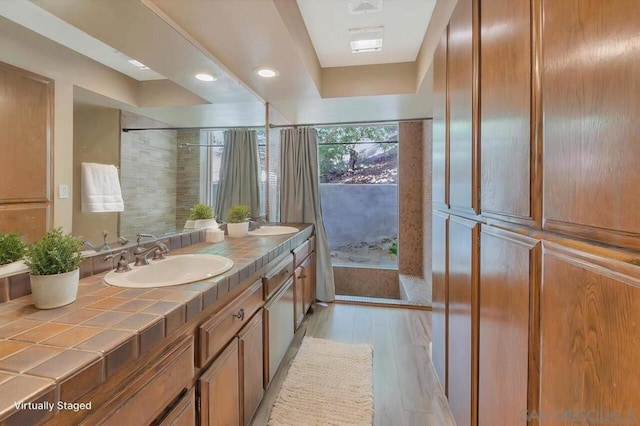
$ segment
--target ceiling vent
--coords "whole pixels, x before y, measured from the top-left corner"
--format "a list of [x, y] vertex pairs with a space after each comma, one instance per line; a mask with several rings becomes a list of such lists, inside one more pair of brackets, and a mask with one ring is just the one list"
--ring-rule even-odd
[[349, 14], [360, 14], [378, 12], [382, 10], [383, 0], [348, 0]]

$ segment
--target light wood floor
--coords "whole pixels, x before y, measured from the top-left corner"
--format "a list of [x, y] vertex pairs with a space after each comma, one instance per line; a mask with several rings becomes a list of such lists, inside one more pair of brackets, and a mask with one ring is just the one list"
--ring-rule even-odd
[[307, 318], [297, 333], [293, 343], [267, 391], [265, 397], [254, 418], [252, 425], [263, 426], [267, 424], [270, 411], [288, 369], [305, 333], [309, 336], [345, 342], [360, 343], [369, 343], [373, 345], [374, 373], [374, 425], [385, 426], [439, 426], [454, 425], [447, 403], [438, 384], [429, 356], [429, 344], [431, 340], [431, 312], [421, 310], [341, 304], [334, 304], [326, 306], [317, 305], [316, 311]]

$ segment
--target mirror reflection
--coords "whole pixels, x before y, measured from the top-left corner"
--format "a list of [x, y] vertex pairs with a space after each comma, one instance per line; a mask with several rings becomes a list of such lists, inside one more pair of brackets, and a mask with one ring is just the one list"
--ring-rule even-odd
[[[245, 199], [239, 199], [224, 181], [232, 181], [234, 187], [251, 185], [252, 217], [265, 216], [265, 193], [267, 181], [265, 132], [263, 127], [236, 129], [148, 129], [169, 127], [164, 124], [118, 109], [76, 103], [74, 107], [74, 208], [72, 233], [98, 249], [105, 243], [115, 242], [120, 238], [134, 241], [137, 233], [160, 235], [182, 231], [189, 217], [189, 211], [195, 204], [203, 203], [211, 206], [219, 222], [224, 221], [224, 210], [235, 204], [251, 204]], [[110, 164], [118, 168], [124, 210], [120, 212], [87, 212], [82, 210], [82, 163]], [[250, 145], [255, 152], [229, 150], [228, 158], [224, 158], [225, 136], [231, 147], [235, 141], [243, 147]], [[223, 163], [234, 171], [226, 177]], [[257, 164], [247, 160], [253, 156]], [[132, 130], [141, 128], [149, 130]]]

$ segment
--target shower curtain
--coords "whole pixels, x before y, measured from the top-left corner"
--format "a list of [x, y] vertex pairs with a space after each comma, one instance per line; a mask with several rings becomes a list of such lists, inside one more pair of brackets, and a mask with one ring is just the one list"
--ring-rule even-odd
[[315, 128], [306, 128], [283, 129], [281, 133], [280, 150], [281, 178], [280, 185], [280, 218], [282, 222], [299, 223], [311, 223], [315, 224], [316, 244], [316, 299], [325, 302], [331, 302], [335, 300], [335, 287], [329, 247], [322, 218], [319, 186], [317, 148], [317, 133]]
[[216, 202], [216, 217], [225, 221], [228, 209], [235, 205], [246, 205], [250, 207], [251, 217], [260, 217], [260, 175], [258, 149], [256, 134], [255, 130], [238, 129], [240, 130], [225, 130], [224, 135], [224, 143]]

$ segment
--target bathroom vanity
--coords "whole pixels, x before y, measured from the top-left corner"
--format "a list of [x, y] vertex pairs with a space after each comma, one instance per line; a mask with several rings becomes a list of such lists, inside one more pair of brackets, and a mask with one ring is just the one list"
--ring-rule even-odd
[[[233, 259], [234, 267], [224, 274], [204, 281], [166, 288], [130, 289], [107, 286], [103, 280], [104, 273], [81, 279], [78, 301], [68, 307], [47, 311], [33, 310], [29, 296], [5, 303], [2, 312], [13, 311], [12, 328], [0, 323], [0, 344], [31, 346], [8, 357], [0, 351], [0, 424], [23, 424], [187, 425], [245, 425], [249, 423], [299, 326], [315, 301], [315, 245], [312, 225], [297, 225], [299, 232], [288, 235], [231, 239], [219, 244], [198, 243], [172, 252], [177, 254], [196, 253], [219, 254]], [[51, 405], [52, 409], [17, 409], [14, 400]], [[18, 360], [21, 354], [44, 352], [48, 353], [43, 361]], [[79, 410], [65, 409], [64, 403], [89, 403]], [[15, 311], [6, 309], [10, 305], [16, 306]]]

